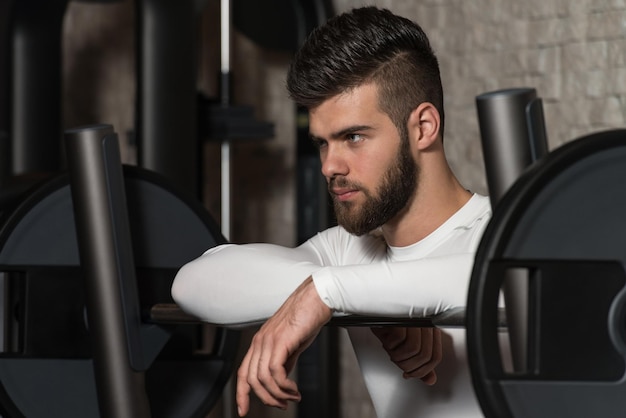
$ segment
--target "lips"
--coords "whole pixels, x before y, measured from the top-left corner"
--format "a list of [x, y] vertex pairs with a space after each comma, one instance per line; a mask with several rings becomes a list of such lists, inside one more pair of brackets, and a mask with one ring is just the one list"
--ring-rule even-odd
[[337, 199], [341, 201], [345, 201], [350, 199], [359, 192], [358, 191], [357, 189], [341, 188], [333, 188], [332, 187], [331, 192], [335, 197]]

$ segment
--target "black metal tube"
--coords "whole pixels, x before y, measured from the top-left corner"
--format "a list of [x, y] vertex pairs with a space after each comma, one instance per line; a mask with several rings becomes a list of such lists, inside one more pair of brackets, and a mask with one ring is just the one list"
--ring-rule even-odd
[[12, 150], [12, 174], [21, 174], [36, 171], [58, 171], [61, 167], [62, 108], [61, 91], [61, 31], [67, 0], [27, 0], [14, 2], [10, 23], [11, 52], [11, 125], [9, 134]]
[[100, 416], [122, 418], [150, 417], [149, 406], [144, 387], [144, 374], [137, 371], [142, 369], [141, 349], [139, 329], [140, 319], [134, 270], [134, 265], [121, 162], [117, 138], [110, 125], [97, 125], [66, 131], [65, 135], [70, 181], [81, 264], [85, 279], [86, 307], [91, 338]]
[[[537, 96], [536, 90], [531, 88], [519, 88], [495, 91], [476, 96], [476, 102], [487, 180], [492, 207], [497, 209], [497, 204], [509, 188], [532, 163], [546, 154], [548, 150], [541, 100]], [[511, 347], [512, 358], [514, 369], [519, 371], [526, 370], [528, 366], [528, 354], [529, 338], [527, 330], [528, 318], [528, 272], [521, 270], [513, 270], [506, 273], [503, 289]]]
[[167, 0], [138, 0], [137, 69], [138, 98], [137, 103], [137, 136], [139, 165], [159, 173], [169, 179], [178, 190], [182, 190], [194, 196], [199, 196], [199, 144], [197, 130], [197, 92], [196, 45], [198, 21], [198, 8], [197, 1], [189, 0], [175, 1]]
[[12, 14], [13, 1], [8, 1], [0, 2], [0, 63], [4, 63], [0, 67], [0, 187], [2, 187], [11, 174], [11, 148], [9, 139], [10, 101], [10, 90], [11, 92], [9, 77], [10, 47], [10, 17]]
[[[516, 88], [485, 93], [476, 97], [476, 101], [487, 179], [492, 206], [496, 205], [499, 200], [529, 165], [547, 152], [546, 138], [540, 102], [535, 89], [529, 88]], [[528, 113], [536, 120], [529, 121]]]

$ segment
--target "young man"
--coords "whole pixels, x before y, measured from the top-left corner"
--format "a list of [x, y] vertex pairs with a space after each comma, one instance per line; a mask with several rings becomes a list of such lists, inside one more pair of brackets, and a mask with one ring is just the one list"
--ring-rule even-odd
[[[295, 249], [266, 244], [226, 245], [212, 249], [180, 270], [171, 293], [183, 309], [212, 323], [231, 327], [264, 322], [252, 341], [237, 375], [237, 403], [240, 416], [247, 414], [251, 389], [267, 405], [286, 408], [288, 402], [301, 399], [296, 384], [287, 377], [297, 358], [334, 314], [359, 314], [416, 317], [435, 314], [465, 303], [474, 253], [491, 213], [488, 198], [469, 193], [456, 179], [446, 161], [443, 146], [443, 96], [438, 63], [425, 34], [417, 24], [377, 8], [356, 9], [332, 19], [311, 34], [295, 58], [288, 75], [288, 88], [293, 100], [309, 109], [311, 138], [319, 148], [323, 174], [327, 181], [339, 226], [322, 232]], [[482, 416], [473, 394], [465, 355], [465, 331], [461, 329], [438, 330], [414, 328], [347, 329], [379, 418], [399, 418], [433, 416]]]

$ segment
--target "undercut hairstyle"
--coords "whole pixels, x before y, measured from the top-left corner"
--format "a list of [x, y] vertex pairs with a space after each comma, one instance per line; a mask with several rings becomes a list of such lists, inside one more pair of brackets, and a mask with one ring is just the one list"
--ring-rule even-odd
[[366, 6], [334, 17], [311, 32], [294, 58], [288, 72], [287, 87], [290, 97], [300, 106], [313, 110], [327, 99], [373, 81], [378, 89], [380, 110], [386, 113], [402, 134], [406, 133], [408, 119], [412, 111], [423, 102], [431, 102], [441, 115], [440, 134], [443, 139], [444, 122], [443, 91], [438, 62], [427, 36], [419, 25], [408, 19], [392, 14], [389, 10]]

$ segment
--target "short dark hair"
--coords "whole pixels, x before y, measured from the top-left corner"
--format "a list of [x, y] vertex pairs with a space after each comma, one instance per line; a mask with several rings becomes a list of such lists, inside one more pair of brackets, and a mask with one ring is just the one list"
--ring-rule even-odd
[[313, 30], [294, 57], [287, 76], [287, 88], [291, 97], [298, 105], [311, 109], [332, 97], [368, 82], [374, 82], [379, 88], [379, 106], [403, 133], [406, 129], [406, 124], [411, 113], [420, 103], [431, 102], [440, 113], [442, 136], [444, 121], [443, 94], [438, 61], [422, 28], [411, 20], [395, 15], [388, 10], [365, 6], [331, 18], [323, 25]]

